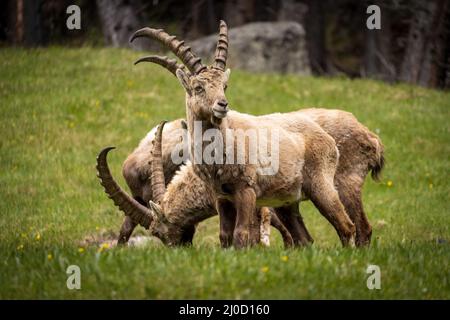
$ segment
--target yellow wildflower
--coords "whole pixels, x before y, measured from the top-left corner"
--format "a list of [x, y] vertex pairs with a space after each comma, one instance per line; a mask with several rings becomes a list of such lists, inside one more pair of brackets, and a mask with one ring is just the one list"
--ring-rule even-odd
[[82, 253], [86, 250], [82, 247], [80, 247], [79, 249], [78, 247], [78, 252], [81, 253]]
[[50, 262], [53, 258], [52, 253], [51, 255], [50, 252], [47, 256], [47, 258]]
[[283, 262], [287, 262], [289, 259], [289, 257], [285, 255], [281, 257], [281, 259]]
[[266, 273], [269, 271], [269, 267], [267, 266], [265, 266], [261, 268], [261, 272]]
[[387, 180], [387, 185], [388, 187], [392, 187], [393, 185], [393, 183], [390, 179], [388, 182]]
[[20, 250], [18, 251], [23, 250], [24, 246], [23, 244], [19, 244], [21, 245], [17, 246], [17, 250]]
[[35, 237], [36, 241], [38, 241], [42, 238], [41, 237], [40, 233], [37, 233]]
[[110, 244], [107, 243], [103, 243], [100, 247], [98, 251], [101, 252], [105, 250], [110, 248]]

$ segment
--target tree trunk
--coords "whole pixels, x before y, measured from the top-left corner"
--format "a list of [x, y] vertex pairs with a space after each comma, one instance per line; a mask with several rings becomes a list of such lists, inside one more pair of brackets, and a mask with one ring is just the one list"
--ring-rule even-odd
[[420, 71], [428, 42], [428, 38], [430, 34], [432, 23], [432, 16], [435, 9], [435, 3], [431, 1], [422, 4], [416, 3], [417, 8], [414, 11], [413, 17], [410, 23], [410, 27], [405, 54], [401, 68], [400, 76], [400, 80], [415, 84], [419, 82]]
[[28, 1], [23, 1], [23, 7], [19, 9], [23, 10], [23, 23], [24, 21], [23, 29], [23, 38], [25, 45], [30, 46], [35, 46], [43, 44], [43, 33], [41, 17], [42, 1], [40, 0], [30, 0]]
[[24, 33], [24, 4], [24, 0], [8, 0], [0, 3], [0, 29], [0, 39], [8, 41], [12, 43], [23, 43]]
[[306, 2], [308, 6], [308, 11], [306, 15], [305, 24], [307, 42], [309, 59], [313, 73], [316, 74], [325, 74], [327, 71], [327, 61], [325, 43], [325, 19], [323, 7], [323, 1], [309, 0]]
[[361, 76], [368, 77], [375, 77], [378, 75], [377, 60], [376, 54], [377, 50], [377, 39], [376, 30], [367, 30], [365, 37], [365, 42], [364, 65], [364, 69]]
[[373, 30], [365, 29], [365, 41], [362, 76], [380, 79], [380, 80], [391, 81], [395, 80], [396, 74], [396, 70], [392, 58], [391, 46], [392, 36], [389, 10], [382, 8], [382, 30]]
[[[129, 39], [133, 32], [143, 27], [138, 14], [140, 6], [140, 1], [122, 0], [97, 0], [97, 5], [103, 32], [106, 43], [114, 47], [130, 47]], [[136, 40], [131, 46], [137, 49], [146, 49], [151, 48], [150, 41], [146, 41], [141, 39], [142, 40]]]
[[191, 17], [188, 22], [189, 24], [188, 32], [187, 33], [189, 38], [195, 39], [200, 37], [206, 35], [216, 32], [218, 30], [219, 22], [216, 17], [215, 10], [214, 1], [210, 0], [207, 0], [202, 2], [198, 1], [193, 1], [190, 5], [190, 15]]
[[432, 13], [432, 19], [426, 45], [419, 78], [419, 85], [435, 87], [442, 85], [442, 82], [441, 70], [446, 67], [446, 59], [445, 55], [446, 49], [446, 40], [448, 40], [448, 21], [445, 20], [448, 16], [449, 4], [447, 0], [442, 0], [437, 2]]
[[255, 5], [254, 0], [247, 0], [243, 1], [235, 0], [229, 0], [225, 2], [224, 16], [229, 27], [234, 27], [239, 26], [251, 21], [254, 14], [254, 7]]
[[305, 26], [305, 16], [308, 11], [308, 6], [304, 3], [293, 0], [283, 0], [278, 11], [277, 21], [294, 21], [299, 23], [303, 26]]

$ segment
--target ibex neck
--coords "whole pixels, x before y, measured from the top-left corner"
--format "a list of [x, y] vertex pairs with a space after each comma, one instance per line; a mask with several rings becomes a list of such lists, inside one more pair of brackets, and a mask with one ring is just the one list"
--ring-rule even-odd
[[[228, 116], [220, 120], [220, 124], [213, 124], [210, 119], [205, 119], [197, 116], [188, 108], [187, 118], [189, 134], [190, 158], [193, 163], [193, 170], [202, 180], [211, 185], [215, 193], [222, 192], [222, 184], [227, 183], [233, 183], [239, 180], [238, 174], [242, 169], [242, 165], [236, 165], [232, 164], [234, 160], [227, 162], [227, 150], [229, 147], [234, 148], [234, 137], [228, 138], [229, 121]], [[221, 139], [222, 144], [218, 143], [216, 139]]]

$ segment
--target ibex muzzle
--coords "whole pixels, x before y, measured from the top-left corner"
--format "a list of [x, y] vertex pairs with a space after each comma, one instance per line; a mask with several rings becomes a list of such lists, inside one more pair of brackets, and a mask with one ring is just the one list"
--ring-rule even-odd
[[215, 102], [212, 109], [215, 117], [221, 119], [225, 118], [229, 110], [228, 105], [228, 101], [224, 98], [223, 98], [215, 101]]

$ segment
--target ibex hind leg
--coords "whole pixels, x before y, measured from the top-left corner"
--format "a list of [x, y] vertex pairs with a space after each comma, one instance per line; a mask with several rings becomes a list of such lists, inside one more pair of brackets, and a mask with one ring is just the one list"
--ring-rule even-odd
[[184, 230], [182, 236], [181, 241], [181, 245], [186, 246], [192, 246], [196, 228], [195, 226], [189, 226], [188, 228]]
[[259, 209], [259, 213], [261, 222], [260, 225], [260, 243], [264, 246], [269, 247], [270, 245], [270, 234], [271, 228], [270, 230], [271, 222], [271, 212], [270, 208], [266, 207], [263, 207]]
[[275, 211], [277, 216], [288, 230], [292, 237], [295, 246], [305, 246], [309, 245], [313, 243], [313, 239], [307, 229], [300, 214], [299, 207], [299, 202], [283, 207], [276, 208]]
[[[129, 216], [125, 216], [125, 217], [120, 230], [119, 235], [117, 242], [118, 245], [123, 245], [127, 244], [133, 232], [137, 225], [137, 224], [133, 222], [131, 218]], [[145, 202], [139, 197], [135, 196], [134, 199], [143, 205], [146, 206]]]
[[220, 233], [219, 237], [222, 248], [228, 248], [232, 246], [233, 242], [233, 234], [235, 226], [236, 220], [236, 211], [234, 206], [232, 202], [225, 200], [218, 200], [217, 205], [217, 210], [219, 214], [220, 228]]
[[[233, 242], [233, 235], [236, 222], [236, 210], [234, 206], [231, 202], [224, 200], [218, 200], [217, 207], [220, 219], [220, 243], [223, 248], [227, 248], [231, 246]], [[269, 208], [264, 207], [259, 209], [258, 218], [250, 227], [251, 230], [250, 235], [258, 239], [253, 240], [256, 243], [260, 242], [265, 246], [270, 246], [270, 224], [272, 221], [272, 213]]]
[[309, 190], [309, 195], [311, 200], [320, 212], [333, 226], [337, 232], [343, 246], [354, 246], [355, 240], [356, 229], [354, 224], [348, 216], [336, 190], [332, 182], [333, 179], [322, 177], [316, 177]]
[[275, 211], [271, 211], [271, 217], [270, 221], [271, 225], [279, 231], [282, 237], [285, 249], [286, 248], [293, 247], [294, 245], [294, 241], [290, 231], [288, 229], [281, 221], [278, 217]]
[[348, 178], [343, 181], [337, 180], [337, 187], [339, 196], [350, 218], [354, 222], [356, 229], [356, 246], [366, 246], [370, 244], [372, 232], [372, 228], [364, 211], [361, 193], [362, 183], [348, 183]]

